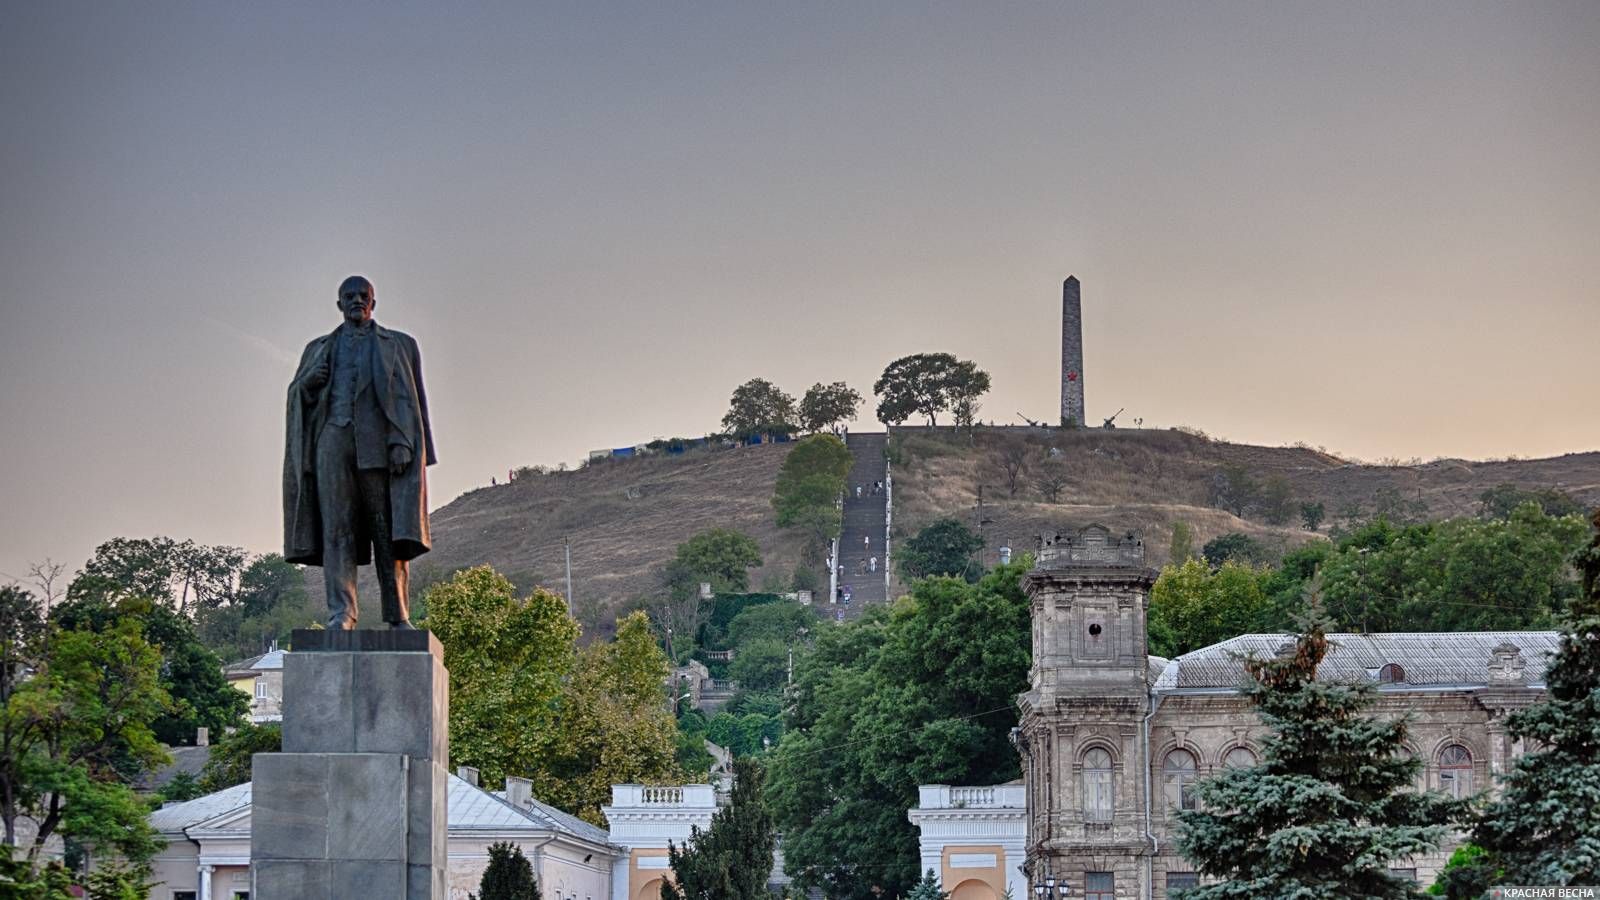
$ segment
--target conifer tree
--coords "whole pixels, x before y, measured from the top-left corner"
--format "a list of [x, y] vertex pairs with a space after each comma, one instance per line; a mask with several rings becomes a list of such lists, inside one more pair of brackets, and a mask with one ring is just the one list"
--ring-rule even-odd
[[947, 900], [948, 894], [942, 891], [933, 871], [929, 869], [906, 896], [906, 900]]
[[764, 771], [754, 759], [744, 758], [734, 762], [734, 785], [730, 805], [716, 813], [708, 830], [693, 829], [689, 843], [682, 848], [669, 844], [669, 862], [675, 880], [663, 886], [661, 900], [771, 900], [767, 885], [772, 868], [776, 838], [770, 814], [763, 801]]
[[507, 842], [500, 842], [489, 845], [489, 862], [480, 882], [479, 891], [476, 895], [468, 895], [474, 900], [541, 900], [541, 895], [535, 880], [531, 865], [519, 847]]
[[1271, 660], [1250, 659], [1245, 665], [1252, 681], [1245, 690], [1272, 733], [1263, 740], [1264, 759], [1257, 766], [1227, 770], [1196, 786], [1201, 809], [1180, 812], [1177, 847], [1204, 875], [1227, 880], [1183, 891], [1184, 900], [1220, 900], [1226, 898], [1414, 897], [1412, 885], [1389, 872], [1390, 862], [1437, 849], [1452, 823], [1465, 815], [1466, 804], [1438, 794], [1411, 790], [1421, 762], [1402, 752], [1406, 723], [1378, 718], [1367, 712], [1374, 698], [1372, 685], [1316, 680], [1316, 670], [1328, 650], [1326, 626], [1313, 582], [1311, 614], [1291, 651]]
[[1595, 536], [1574, 560], [1582, 575], [1582, 595], [1571, 606], [1560, 649], [1545, 672], [1546, 696], [1542, 701], [1512, 714], [1507, 720], [1507, 734], [1525, 741], [1532, 750], [1519, 758], [1504, 780], [1502, 792], [1487, 808], [1474, 830], [1473, 841], [1488, 852], [1476, 869], [1477, 894], [1492, 880], [1503, 884], [1564, 886], [1600, 884], [1600, 512], [1594, 514]]

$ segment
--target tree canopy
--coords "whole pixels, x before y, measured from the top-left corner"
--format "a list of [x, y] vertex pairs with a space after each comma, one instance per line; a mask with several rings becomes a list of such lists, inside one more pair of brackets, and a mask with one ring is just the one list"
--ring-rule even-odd
[[975, 583], [983, 571], [973, 557], [983, 546], [983, 540], [956, 519], [941, 519], [924, 527], [914, 536], [903, 542], [896, 559], [902, 577], [908, 580], [932, 576], [953, 576]]
[[698, 532], [677, 547], [673, 560], [668, 563], [668, 581], [672, 590], [679, 593], [697, 593], [699, 583], [710, 583], [714, 592], [742, 592], [748, 589], [749, 579], [748, 570], [763, 564], [760, 548], [754, 539], [736, 530], [717, 527]]
[[840, 528], [841, 514], [838, 505], [852, 462], [851, 453], [838, 438], [829, 434], [816, 434], [802, 439], [786, 457], [776, 480], [772, 502], [776, 512], [776, 522], [781, 527], [799, 529], [807, 538], [808, 557], [816, 558]]
[[876, 414], [879, 420], [891, 425], [900, 424], [915, 415], [926, 415], [929, 426], [936, 425], [938, 413], [960, 409], [967, 420], [958, 424], [970, 425], [977, 398], [987, 392], [990, 386], [990, 376], [970, 361], [963, 361], [948, 353], [926, 353], [903, 357], [890, 362], [872, 388], [879, 399]]
[[783, 740], [772, 753], [769, 797], [784, 840], [786, 866], [801, 887], [818, 887], [839, 900], [871, 900], [907, 892], [920, 875], [917, 835], [905, 812], [916, 804], [918, 784], [991, 784], [1018, 777], [1018, 761], [1007, 735], [1018, 720], [1013, 698], [1028, 686], [1030, 613], [1019, 582], [1032, 560], [1025, 558], [992, 571], [976, 584], [948, 578], [925, 578], [890, 608], [873, 607], [857, 622], [818, 631], [814, 649], [796, 672]]
[[737, 387], [732, 394], [729, 410], [722, 420], [723, 430], [738, 438], [762, 435], [790, 434], [799, 429], [794, 399], [771, 383], [757, 377]]
[[559, 596], [540, 590], [520, 599], [509, 581], [486, 566], [462, 571], [428, 591], [429, 615], [424, 624], [441, 640], [451, 678], [451, 748], [454, 761], [479, 768], [485, 783], [501, 782], [507, 775], [529, 778], [536, 797], [597, 824], [612, 783], [648, 783], [677, 779], [677, 731], [662, 687], [669, 667], [642, 611], [620, 620], [615, 641], [576, 648], [579, 629]]
[[127, 784], [134, 776], [169, 761], [150, 725], [169, 710], [171, 701], [160, 683], [161, 653], [144, 638], [139, 618], [131, 615], [114, 616], [102, 630], [92, 630], [86, 623], [70, 628], [46, 619], [42, 603], [26, 590], [0, 586], [0, 814], [6, 845], [18, 846], [18, 819], [26, 815], [36, 823], [32, 844], [18, 848], [35, 871], [45, 842], [57, 835], [119, 854], [134, 864], [135, 882], [158, 846], [145, 817], [148, 809]]
[[192, 745], [201, 726], [218, 735], [242, 723], [249, 707], [249, 697], [229, 684], [223, 673], [221, 659], [202, 643], [192, 620], [175, 609], [145, 596], [126, 592], [121, 585], [104, 578], [84, 575], [75, 580], [69, 589], [67, 601], [54, 608], [51, 615], [63, 629], [82, 629], [100, 634], [115, 628], [122, 621], [132, 619], [145, 640], [160, 654], [159, 683], [171, 702], [151, 723], [156, 739], [169, 745]]
[[816, 432], [836, 428], [846, 422], [855, 418], [862, 401], [861, 395], [842, 381], [827, 385], [817, 383], [807, 390], [799, 405], [799, 424], [804, 431]]
[[686, 846], [669, 845], [669, 863], [675, 878], [662, 886], [661, 900], [771, 900], [767, 884], [772, 867], [776, 838], [772, 817], [763, 798], [765, 773], [759, 763], [747, 758], [735, 761], [731, 804], [715, 813], [709, 828], [703, 832], [696, 825]]
[[1525, 741], [1530, 750], [1518, 758], [1502, 783], [1501, 794], [1489, 803], [1473, 832], [1473, 842], [1484, 849], [1483, 857], [1470, 867], [1472, 896], [1494, 883], [1563, 886], [1600, 884], [1600, 772], [1597, 750], [1600, 746], [1600, 512], [1595, 513], [1593, 540], [1575, 556], [1583, 577], [1581, 592], [1564, 623], [1561, 646], [1545, 672], [1546, 693], [1540, 702], [1511, 714], [1505, 726], [1510, 739]]
[[469, 900], [541, 900], [541, 893], [536, 883], [531, 864], [523, 854], [521, 848], [508, 842], [495, 842], [488, 847], [489, 862], [480, 881], [478, 893], [469, 895]]

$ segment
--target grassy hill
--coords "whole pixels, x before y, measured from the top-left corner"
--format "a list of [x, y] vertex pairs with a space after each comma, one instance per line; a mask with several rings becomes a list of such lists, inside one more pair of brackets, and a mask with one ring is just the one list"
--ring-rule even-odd
[[[1600, 505], [1600, 453], [1577, 453], [1549, 459], [1482, 462], [1446, 460], [1408, 465], [1372, 465], [1350, 462], [1309, 447], [1273, 448], [1227, 443], [1187, 432], [1147, 430], [981, 428], [971, 435], [944, 429], [896, 428], [890, 451], [895, 483], [895, 531], [902, 540], [936, 518], [953, 515], [976, 529], [981, 519], [990, 561], [1001, 543], [1026, 551], [1040, 532], [1098, 522], [1143, 536], [1152, 565], [1165, 563], [1174, 522], [1185, 522], [1194, 530], [1195, 549], [1219, 534], [1244, 531], [1279, 549], [1318, 537], [1299, 528], [1298, 514], [1285, 526], [1239, 517], [1210, 505], [1213, 483], [1223, 466], [1240, 465], [1259, 481], [1280, 475], [1290, 484], [1295, 504], [1320, 501], [1328, 511], [1323, 533], [1348, 513], [1368, 514], [1383, 503], [1402, 502], [1429, 519], [1474, 514], [1482, 491], [1506, 482], [1532, 489], [1559, 488], [1589, 506]], [[686, 537], [711, 526], [734, 527], [759, 541], [765, 563], [753, 576], [752, 586], [785, 587], [799, 558], [799, 536], [775, 528], [770, 498], [779, 467], [791, 444], [607, 461], [575, 471], [544, 474], [466, 493], [432, 514], [435, 548], [414, 568], [414, 581], [421, 586], [461, 567], [489, 563], [525, 589], [539, 584], [560, 591], [563, 579], [562, 536], [571, 540], [575, 611], [589, 633], [608, 634], [617, 613], [658, 588], [658, 570]], [[1025, 456], [1031, 470], [1059, 464], [1068, 481], [1056, 504], [1043, 501], [1026, 472], [1012, 497], [998, 461], [1009, 452]]]

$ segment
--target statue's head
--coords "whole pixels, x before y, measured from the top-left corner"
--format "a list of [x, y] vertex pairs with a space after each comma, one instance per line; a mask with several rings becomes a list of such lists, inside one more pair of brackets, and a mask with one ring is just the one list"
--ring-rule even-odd
[[371, 319], [376, 304], [375, 291], [370, 281], [363, 276], [353, 275], [344, 280], [338, 289], [338, 306], [343, 313], [347, 322], [356, 325], [364, 324]]

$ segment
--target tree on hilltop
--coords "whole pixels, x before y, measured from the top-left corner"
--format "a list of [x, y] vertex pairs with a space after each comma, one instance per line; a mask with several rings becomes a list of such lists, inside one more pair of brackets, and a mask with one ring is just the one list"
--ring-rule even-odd
[[1180, 810], [1176, 845], [1204, 876], [1224, 880], [1180, 892], [1184, 900], [1274, 897], [1339, 897], [1402, 898], [1415, 896], [1412, 884], [1389, 871], [1393, 861], [1434, 851], [1468, 811], [1467, 802], [1436, 793], [1418, 793], [1412, 788], [1422, 763], [1405, 752], [1406, 722], [1374, 716], [1369, 710], [1375, 698], [1373, 684], [1319, 681], [1315, 674], [1328, 649], [1324, 618], [1313, 587], [1311, 620], [1285, 656], [1245, 663], [1251, 682], [1245, 690], [1271, 732], [1263, 741], [1263, 760], [1256, 766], [1227, 769], [1195, 786], [1199, 809]]
[[799, 424], [803, 430], [813, 432], [835, 429], [843, 423], [854, 418], [862, 402], [862, 396], [843, 382], [835, 382], [830, 385], [814, 384], [803, 397], [799, 406]]
[[937, 415], [946, 410], [962, 409], [968, 426], [976, 409], [976, 399], [989, 390], [991, 377], [970, 361], [962, 361], [947, 352], [906, 356], [891, 362], [872, 388], [879, 399], [876, 416], [886, 424], [897, 425], [917, 414], [926, 416], [930, 426], [937, 425]]
[[731, 397], [729, 410], [722, 420], [723, 430], [739, 439], [760, 435], [769, 437], [790, 434], [798, 429], [794, 399], [767, 380], [756, 378], [736, 387]]

